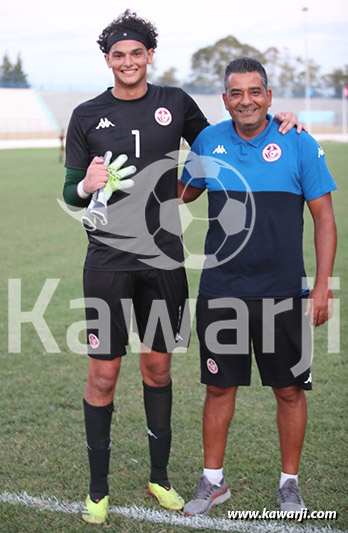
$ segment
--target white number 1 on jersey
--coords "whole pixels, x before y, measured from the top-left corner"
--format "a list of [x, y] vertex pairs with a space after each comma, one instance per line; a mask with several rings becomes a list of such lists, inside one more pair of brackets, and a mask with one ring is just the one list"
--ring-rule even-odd
[[136, 136], [135, 137], [135, 156], [136, 158], [140, 158], [140, 131], [138, 130], [131, 130], [132, 135]]

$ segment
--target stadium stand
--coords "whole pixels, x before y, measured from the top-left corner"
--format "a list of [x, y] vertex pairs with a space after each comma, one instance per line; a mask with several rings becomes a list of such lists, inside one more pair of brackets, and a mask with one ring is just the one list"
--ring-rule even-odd
[[[30, 146], [59, 146], [59, 138], [61, 130], [66, 131], [72, 111], [80, 103], [96, 96], [97, 92], [41, 91], [30, 89], [10, 89], [0, 88], [0, 147], [26, 147], [25, 142], [30, 142]], [[340, 140], [348, 140], [342, 138], [342, 105], [340, 99], [326, 99], [312, 98], [311, 103], [311, 131], [319, 141], [318, 131], [328, 137], [340, 135]], [[206, 115], [209, 121], [214, 124], [229, 117], [224, 109], [221, 95], [204, 95], [194, 94], [193, 97]], [[291, 110], [299, 116], [300, 120], [306, 121], [305, 110], [305, 103], [303, 99], [293, 99], [274, 98], [270, 111], [273, 115], [280, 111]]]
[[0, 139], [46, 138], [57, 137], [57, 132], [59, 129], [59, 124], [40, 94], [32, 89], [14, 89], [0, 88]]
[[[311, 101], [311, 120], [314, 132], [320, 131], [341, 132], [342, 111], [340, 99], [313, 98]], [[96, 96], [97, 92], [62, 92], [42, 91], [40, 94], [56, 118], [61, 127], [66, 129], [73, 109], [80, 103]], [[208, 95], [192, 94], [192, 96], [201, 108], [207, 117], [210, 123], [214, 124], [229, 117], [225, 111], [221, 95], [217, 94]], [[281, 111], [290, 110], [297, 114], [304, 123], [306, 119], [304, 99], [296, 98], [274, 98], [270, 112], [275, 114]]]

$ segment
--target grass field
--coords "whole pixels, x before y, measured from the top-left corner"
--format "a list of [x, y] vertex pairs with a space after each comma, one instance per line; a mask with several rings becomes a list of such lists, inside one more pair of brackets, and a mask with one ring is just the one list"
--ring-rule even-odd
[[[57, 150], [1, 150], [2, 214], [0, 308], [1, 364], [0, 413], [0, 531], [4, 533], [30, 532], [61, 533], [81, 532], [91, 528], [79, 522], [77, 515], [5, 503], [3, 494], [17, 495], [25, 491], [30, 496], [55, 498], [60, 502], [79, 502], [85, 498], [88, 478], [82, 407], [82, 401], [88, 361], [86, 356], [70, 353], [66, 337], [69, 325], [84, 319], [82, 309], [70, 309], [70, 301], [82, 297], [81, 277], [87, 239], [79, 224], [63, 212], [55, 199], [60, 197], [65, 171], [58, 161]], [[315, 351], [313, 363], [314, 390], [308, 394], [309, 420], [300, 473], [302, 495], [310, 510], [335, 510], [339, 514], [336, 522], [308, 521], [302, 528], [330, 526], [334, 529], [348, 530], [347, 487], [347, 286], [348, 228], [347, 219], [348, 177], [348, 145], [325, 145], [328, 163], [340, 189], [333, 195], [339, 231], [339, 245], [335, 273], [340, 278], [341, 290], [335, 292], [341, 307], [341, 353], [327, 353], [327, 325], [315, 332]], [[276, 509], [275, 495], [280, 469], [274, 400], [271, 391], [260, 386], [258, 375], [254, 370], [251, 389], [239, 390], [236, 413], [231, 429], [224, 469], [233, 496], [227, 503], [212, 510], [209, 517], [227, 520], [227, 510], [249, 510]], [[113, 446], [110, 473], [111, 504], [126, 508], [132, 505], [155, 510], [159, 508], [146, 491], [149, 467], [145, 421], [143, 409], [141, 380], [135, 353], [129, 353], [124, 359], [116, 393], [112, 435]], [[188, 354], [177, 353], [173, 358], [172, 369], [174, 392], [173, 421], [173, 443], [170, 462], [170, 479], [187, 500], [191, 497], [202, 468], [201, 420], [204, 388], [199, 382], [198, 343], [194, 332]], [[60, 353], [47, 353], [32, 324], [22, 324], [21, 353], [8, 353], [7, 315], [8, 279], [22, 279], [22, 310], [30, 312], [47, 278], [60, 280], [44, 314]], [[191, 530], [188, 526], [136, 520], [116, 513], [111, 516], [106, 530], [116, 532], [184, 533]], [[312, 224], [306, 212], [305, 252], [308, 275], [314, 276]], [[188, 271], [191, 297], [197, 296], [198, 271]], [[301, 526], [288, 523], [277, 530], [290, 532]], [[241, 522], [233, 531], [247, 531]], [[256, 521], [249, 531], [259, 531]], [[262, 526], [273, 531], [271, 522]], [[211, 531], [203, 524], [199, 531]]]

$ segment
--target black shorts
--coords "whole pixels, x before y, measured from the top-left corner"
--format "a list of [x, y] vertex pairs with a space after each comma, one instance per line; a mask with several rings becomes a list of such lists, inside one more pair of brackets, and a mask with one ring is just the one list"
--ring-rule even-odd
[[197, 331], [200, 343], [201, 371], [201, 381], [205, 384], [226, 387], [250, 385], [252, 361], [251, 356], [252, 346], [263, 385], [278, 387], [297, 385], [306, 390], [312, 390], [312, 380], [310, 370], [312, 347], [309, 317], [304, 317], [306, 298], [292, 298], [281, 300], [271, 300], [207, 299], [200, 296], [197, 302]]
[[190, 323], [188, 303], [188, 289], [185, 268], [180, 268], [175, 270], [116, 271], [112, 272], [84, 270], [83, 278], [87, 327], [87, 334], [88, 356], [99, 359], [112, 360], [125, 354], [130, 331], [136, 331], [146, 347], [162, 353], [171, 352], [178, 346], [187, 346], [190, 333]]

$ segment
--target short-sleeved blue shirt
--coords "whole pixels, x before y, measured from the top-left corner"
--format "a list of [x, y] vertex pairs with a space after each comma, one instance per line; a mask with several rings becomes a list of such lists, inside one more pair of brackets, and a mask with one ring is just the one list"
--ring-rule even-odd
[[207, 128], [200, 133], [192, 146], [181, 179], [192, 186], [207, 189], [209, 202], [209, 227], [205, 244], [206, 263], [201, 276], [199, 293], [206, 297], [275, 298], [295, 297], [301, 294], [303, 287], [302, 279], [306, 277], [304, 266], [302, 246], [303, 228], [303, 203], [318, 198], [337, 188], [326, 164], [324, 152], [312, 136], [303, 131], [299, 136], [294, 128], [285, 135], [280, 134], [271, 114], [267, 116], [269, 122], [264, 131], [254, 139], [244, 140], [237, 133], [232, 119]]

